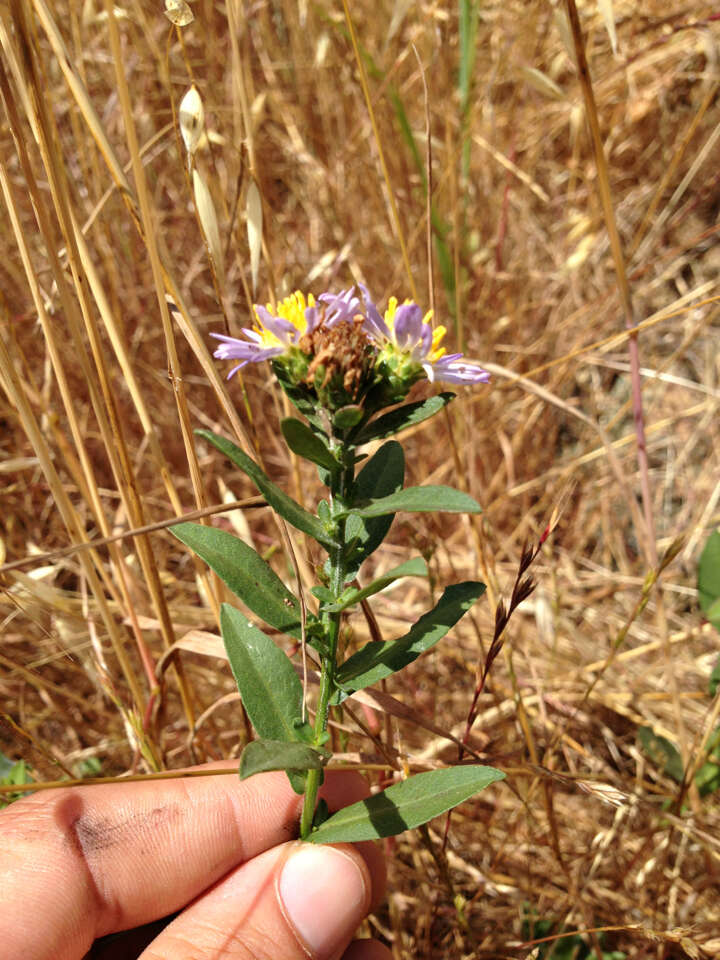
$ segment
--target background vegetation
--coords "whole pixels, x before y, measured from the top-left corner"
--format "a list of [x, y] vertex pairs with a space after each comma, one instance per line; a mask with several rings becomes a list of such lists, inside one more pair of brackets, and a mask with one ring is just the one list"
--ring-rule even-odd
[[[553, 528], [530, 570], [538, 587], [510, 618], [478, 701], [469, 743], [482, 759], [507, 771], [509, 779], [452, 814], [445, 865], [440, 852], [445, 821], [391, 842], [388, 904], [368, 925], [399, 957], [704, 957], [720, 953], [720, 821], [713, 733], [720, 704], [710, 683], [719, 635], [697, 607], [697, 557], [719, 517], [718, 350], [718, 17], [711, 5], [670, 0], [578, 2], [596, 114], [582, 91], [565, 3], [536, 0], [452, 4], [355, 0], [348, 13], [329, 1], [193, 2], [194, 22], [174, 28], [158, 0], [0, 2], [0, 183], [3, 201], [0, 271], [0, 626], [0, 744], [7, 783], [139, 773], [238, 755], [247, 733], [216, 634], [221, 587], [161, 525], [180, 514], [249, 499], [255, 491], [191, 430], [208, 426], [260, 451], [270, 476], [313, 507], [318, 479], [291, 461], [278, 436], [282, 402], [264, 367], [225, 384], [208, 333], [247, 326], [252, 301], [366, 282], [379, 302], [393, 293], [429, 305], [426, 198], [428, 121], [432, 148], [432, 236], [435, 315], [450, 329], [449, 340], [493, 371], [493, 384], [469, 392], [406, 439], [410, 480], [462, 485], [485, 507], [482, 519], [398, 517], [375, 574], [419, 551], [431, 562], [432, 582], [400, 586], [372, 603], [381, 634], [395, 636], [427, 606], [428, 593], [463, 576], [487, 581], [487, 596], [449, 639], [387, 687], [389, 711], [347, 713], [334, 733], [347, 763], [367, 769], [372, 781], [458, 759], [447, 733], [462, 739], [503, 601], [509, 603], [524, 548]], [[294, 570], [270, 514], [254, 501], [211, 518], [258, 548], [290, 583]], [[644, 482], [633, 415], [627, 318], [637, 320], [647, 450]], [[177, 121], [179, 103], [194, 82], [206, 111], [192, 175]], [[299, 535], [293, 547], [306, 583], [317, 560]], [[588, 119], [597, 118], [608, 173], [589, 136]], [[363, 621], [348, 624], [347, 643], [370, 633]], [[176, 20], [188, 11], [176, 0], [170, 11]]]

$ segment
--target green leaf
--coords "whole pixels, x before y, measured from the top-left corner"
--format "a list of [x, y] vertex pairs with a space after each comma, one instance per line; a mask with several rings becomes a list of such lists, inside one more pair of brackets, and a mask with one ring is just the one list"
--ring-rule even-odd
[[449, 391], [422, 401], [406, 404], [381, 416], [364, 427], [357, 436], [353, 438], [353, 442], [358, 445], [364, 444], [374, 440], [389, 437], [411, 426], [418, 424], [437, 413], [454, 399], [455, 395]]
[[[554, 960], [594, 960], [598, 955], [595, 950], [590, 948], [584, 937], [559, 924], [556, 917], [539, 918], [537, 911], [525, 903], [524, 908], [526, 912], [522, 924], [522, 939], [539, 941], [546, 937], [550, 942], [540, 946], [536, 954], [537, 960], [545, 960], [550, 957]], [[601, 949], [600, 954], [603, 960], [627, 960], [627, 955], [621, 951], [605, 949], [605, 935], [601, 930], [597, 935], [597, 941]]]
[[707, 618], [716, 628], [720, 630], [720, 533], [716, 529], [708, 538], [699, 560], [698, 567], [698, 588], [700, 605]]
[[710, 760], [702, 764], [695, 776], [695, 782], [701, 796], [705, 796], [716, 791], [720, 785], [720, 767], [717, 760]]
[[272, 368], [284, 392], [295, 406], [311, 424], [321, 431], [324, 426], [317, 412], [317, 400], [306, 386], [297, 386], [289, 377], [288, 373], [280, 363], [271, 361]]
[[403, 638], [385, 642], [369, 642], [342, 664], [337, 674], [337, 683], [346, 692], [356, 692], [402, 669], [417, 658], [420, 654], [434, 646], [459, 620], [472, 605], [485, 591], [485, 585], [479, 582], [469, 581], [448, 586], [437, 605], [418, 620]]
[[273, 509], [293, 526], [312, 537], [326, 548], [332, 548], [334, 541], [317, 518], [307, 511], [272, 482], [258, 465], [238, 447], [230, 441], [208, 430], [201, 429], [195, 432], [211, 443], [248, 475]]
[[312, 823], [314, 827], [318, 827], [328, 819], [330, 815], [328, 804], [324, 798], [320, 798], [317, 804]]
[[492, 767], [476, 765], [467, 765], [426, 772], [400, 782], [380, 793], [338, 811], [308, 836], [311, 843], [355, 842], [393, 836], [422, 824], [463, 802], [492, 783], [505, 777], [504, 773]]
[[[34, 782], [25, 760], [12, 761], [0, 752], [0, 784], [9, 786], [14, 785], [20, 786]], [[28, 793], [20, 791], [0, 794], [0, 809], [5, 808]]]
[[28, 768], [24, 759], [19, 759], [12, 767], [2, 778], [2, 783], [6, 785], [23, 785], [32, 783], [33, 780], [29, 773]]
[[297, 638], [301, 638], [301, 615], [298, 601], [285, 587], [269, 565], [250, 547], [241, 540], [228, 532], [194, 523], [186, 522], [169, 527], [171, 532], [204, 560], [228, 586], [254, 613], [275, 629]]
[[5, 756], [0, 750], [0, 783], [11, 782], [4, 779], [11, 773], [17, 762]]
[[638, 737], [644, 751], [663, 772], [679, 783], [683, 780], [684, 770], [681, 756], [675, 745], [665, 737], [655, 734], [652, 728], [647, 726], [640, 726], [638, 730]]
[[352, 508], [352, 512], [363, 519], [372, 518], [399, 511], [414, 512], [454, 512], [481, 513], [481, 507], [474, 499], [464, 492], [447, 486], [425, 485], [426, 486], [410, 487], [388, 496], [373, 500], [368, 505]]
[[318, 586], [311, 588], [311, 593], [324, 604], [328, 604], [334, 602], [335, 596], [333, 592], [328, 587], [322, 586]]
[[362, 420], [365, 415], [365, 410], [360, 405], [348, 405], [337, 410], [333, 417], [333, 427], [339, 431], [343, 431], [348, 430], [356, 426]]
[[720, 660], [717, 661], [712, 671], [709, 680], [709, 693], [711, 697], [714, 697], [717, 691], [718, 684], [720, 684]]
[[720, 597], [708, 605], [705, 611], [708, 621], [720, 629]]
[[221, 606], [221, 630], [230, 665], [248, 715], [259, 736], [264, 739], [287, 741], [304, 741], [298, 723], [302, 713], [302, 685], [289, 659], [281, 649], [236, 609], [228, 604]]
[[350, 588], [344, 591], [336, 603], [333, 603], [325, 608], [326, 612], [339, 612], [378, 592], [398, 579], [411, 576], [419, 576], [424, 577], [428, 575], [427, 564], [422, 558], [415, 558], [392, 569], [362, 589]]
[[331, 471], [337, 470], [339, 465], [321, 438], [317, 435], [305, 424], [294, 418], [287, 418], [281, 421], [281, 430], [289, 448], [298, 455]]
[[[403, 448], [397, 441], [389, 441], [380, 447], [364, 466], [357, 476], [354, 487], [354, 497], [362, 501], [384, 497], [402, 489], [405, 465]], [[357, 538], [357, 546], [348, 559], [350, 565], [356, 571], [362, 563], [384, 540], [393, 522], [393, 515], [387, 515], [365, 520], [351, 513], [346, 522], [346, 541], [350, 542], [353, 538]]]
[[313, 769], [322, 769], [331, 755], [326, 751], [319, 751], [305, 743], [290, 742], [262, 739], [253, 741], [246, 745], [241, 756], [239, 772], [240, 779], [244, 780], [258, 773], [277, 770], [294, 771], [303, 771]]
[[90, 777], [97, 777], [102, 775], [102, 763], [99, 757], [90, 756], [79, 761], [75, 769], [77, 770], [76, 776], [79, 778]]
[[701, 796], [714, 792], [720, 788], [720, 726], [715, 728], [711, 736], [706, 743], [707, 760], [702, 764], [696, 773], [695, 780]]

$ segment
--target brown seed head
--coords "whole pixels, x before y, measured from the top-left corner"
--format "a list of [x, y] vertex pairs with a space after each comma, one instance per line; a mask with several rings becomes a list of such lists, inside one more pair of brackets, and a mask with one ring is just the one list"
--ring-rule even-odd
[[305, 381], [308, 386], [314, 386], [316, 371], [322, 367], [325, 371], [321, 386], [325, 387], [333, 380], [341, 381], [344, 389], [353, 398], [362, 385], [370, 369], [371, 359], [370, 341], [362, 328], [363, 318], [357, 315], [352, 322], [341, 322], [329, 328], [322, 323], [311, 332], [300, 339], [299, 346], [302, 352], [312, 357]]

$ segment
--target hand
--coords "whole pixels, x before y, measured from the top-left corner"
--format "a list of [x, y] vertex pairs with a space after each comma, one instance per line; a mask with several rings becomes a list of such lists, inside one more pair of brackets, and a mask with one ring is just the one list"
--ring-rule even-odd
[[[272, 773], [239, 782], [235, 775], [121, 783], [54, 790], [17, 801], [0, 814], [0, 943], [6, 960], [75, 960], [116, 957], [125, 960], [224, 960], [230, 958], [269, 960], [336, 960], [390, 960], [390, 952], [376, 941], [359, 940], [347, 948], [359, 923], [384, 894], [385, 872], [381, 854], [373, 844], [317, 846], [295, 841], [302, 798], [294, 794], [284, 773]], [[358, 775], [328, 772], [322, 793], [332, 811], [367, 796], [367, 787]], [[137, 947], [115, 937], [93, 945], [99, 938], [129, 930], [145, 936]], [[151, 932], [132, 930], [180, 911], [173, 919]]]

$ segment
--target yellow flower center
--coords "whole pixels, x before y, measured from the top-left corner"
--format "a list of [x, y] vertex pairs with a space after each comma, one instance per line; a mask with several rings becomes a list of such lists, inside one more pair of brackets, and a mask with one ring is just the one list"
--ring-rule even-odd
[[388, 306], [385, 312], [384, 317], [387, 326], [391, 333], [394, 333], [394, 319], [398, 304], [397, 297], [391, 296], [388, 301]]
[[[445, 325], [438, 325], [433, 332], [431, 349], [428, 354], [428, 358], [433, 364], [446, 353], [446, 349], [440, 345], [447, 331]], [[432, 311], [426, 315], [426, 322], [430, 319]]]
[[[271, 303], [266, 303], [266, 308], [271, 314], [287, 321], [293, 325], [301, 336], [307, 331], [307, 321], [305, 315], [306, 307], [315, 307], [315, 298], [311, 293], [306, 297], [302, 291], [296, 291], [295, 293], [285, 298], [274, 307]], [[285, 342], [281, 340], [271, 331], [264, 326], [256, 310], [256, 321], [254, 327], [262, 338], [263, 347], [286, 346]]]

